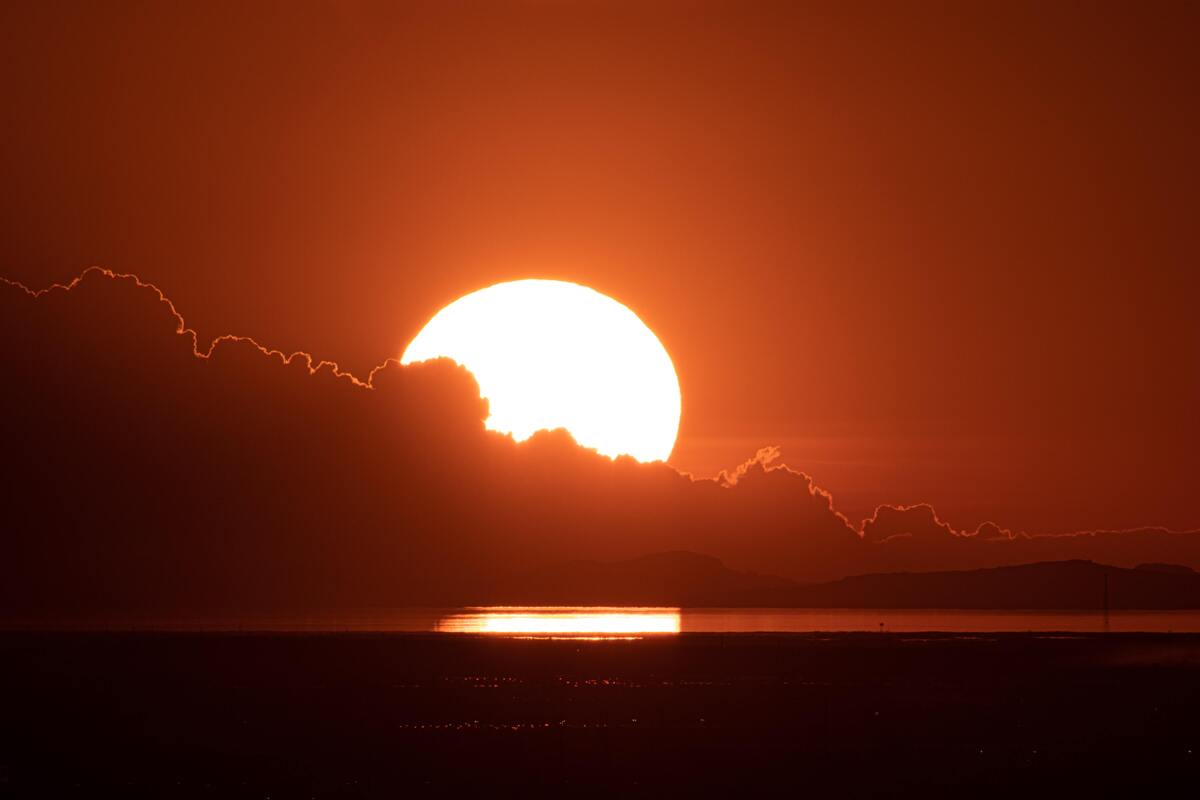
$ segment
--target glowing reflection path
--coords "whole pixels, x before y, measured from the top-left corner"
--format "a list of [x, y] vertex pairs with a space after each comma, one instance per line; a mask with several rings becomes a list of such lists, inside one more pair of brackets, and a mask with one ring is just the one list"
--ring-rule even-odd
[[603, 607], [481, 607], [443, 617], [435, 626], [439, 632], [568, 637], [607, 638], [624, 638], [649, 634], [675, 634], [681, 631], [681, 616], [679, 608]]

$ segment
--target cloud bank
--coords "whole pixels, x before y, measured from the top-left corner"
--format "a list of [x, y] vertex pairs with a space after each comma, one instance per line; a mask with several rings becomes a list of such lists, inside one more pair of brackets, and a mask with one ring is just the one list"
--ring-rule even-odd
[[470, 373], [446, 360], [402, 367], [392, 359], [361, 379], [302, 352], [287, 354], [234, 335], [203, 343], [159, 289], [132, 277], [92, 268], [70, 284], [36, 292], [7, 280], [0, 284], [0, 371], [6, 377], [0, 426], [9, 474], [3, 484], [5, 558], [0, 565], [0, 602], [14, 614], [62, 610], [289, 608], [475, 602], [498, 580], [571, 559], [611, 560], [682, 548], [719, 557], [733, 568], [813, 581], [875, 571], [952, 569], [1084, 557], [1123, 566], [1156, 560], [1200, 567], [1200, 532], [1102, 531], [1031, 537], [985, 522], [972, 531], [953, 530], [929, 505], [879, 507], [871, 518], [856, 525], [837, 511], [834, 498], [768, 448], [716, 479], [697, 479], [666, 465], [607, 458], [579, 447], [564, 431], [542, 432], [522, 444], [483, 428], [488, 406]]

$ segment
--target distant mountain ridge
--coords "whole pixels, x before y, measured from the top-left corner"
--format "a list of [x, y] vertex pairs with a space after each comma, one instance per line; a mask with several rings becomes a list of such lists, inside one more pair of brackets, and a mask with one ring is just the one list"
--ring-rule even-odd
[[1181, 565], [1145, 564], [1133, 569], [1114, 567], [1083, 560], [1045, 562], [974, 570], [862, 574], [824, 583], [800, 584], [781, 577], [732, 570], [714, 557], [678, 550], [619, 562], [572, 561], [523, 574], [497, 586], [485, 600], [492, 603], [540, 605], [659, 605], [700, 607], [935, 608], [1056, 610], [1124, 610], [1200, 609], [1200, 573]]
[[824, 607], [1020, 609], [1102, 609], [1106, 606], [1111, 609], [1200, 609], [1200, 574], [1188, 569], [1187, 573], [1145, 569], [1124, 569], [1081, 560], [1071, 560], [972, 570], [862, 575], [822, 584], [799, 587], [795, 596], [800, 604]]

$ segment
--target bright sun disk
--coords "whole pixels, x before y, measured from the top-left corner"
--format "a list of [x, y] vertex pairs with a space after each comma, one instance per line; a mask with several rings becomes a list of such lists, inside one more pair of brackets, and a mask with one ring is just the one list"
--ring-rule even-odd
[[491, 410], [486, 426], [522, 441], [541, 429], [566, 428], [578, 443], [611, 457], [628, 454], [642, 461], [665, 460], [672, 451], [678, 431], [681, 403], [679, 384], [671, 359], [653, 332], [626, 306], [592, 289], [570, 282], [532, 279], [502, 283], [463, 296], [438, 312], [407, 347], [400, 361], [406, 364], [445, 356], [472, 371]]

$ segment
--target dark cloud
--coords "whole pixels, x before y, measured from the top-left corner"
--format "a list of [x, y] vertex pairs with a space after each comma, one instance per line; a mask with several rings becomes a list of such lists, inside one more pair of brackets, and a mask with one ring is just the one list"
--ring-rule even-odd
[[1128, 566], [1149, 560], [1200, 565], [1200, 536], [1153, 529], [1028, 538], [987, 522], [970, 532], [954, 531], [928, 506], [882, 507], [859, 527], [852, 526], [808, 475], [780, 465], [778, 449], [769, 448], [718, 479], [695, 479], [667, 465], [606, 458], [579, 447], [564, 431], [541, 432], [523, 444], [484, 429], [487, 407], [471, 374], [447, 360], [403, 367], [391, 360], [361, 380], [304, 353], [286, 355], [237, 336], [202, 343], [158, 289], [132, 278], [92, 269], [71, 285], [35, 294], [16, 284], [0, 283], [0, 369], [6, 380], [0, 427], [9, 473], [3, 484], [5, 558], [0, 566], [0, 602], [13, 613], [90, 609], [292, 608], [467, 601], [483, 598], [494, 582], [570, 559], [612, 560], [682, 549], [713, 555], [735, 568], [813, 581], [878, 570], [959, 568], [1061, 558], [1090, 558]]
[[863, 521], [861, 528], [865, 539], [870, 542], [886, 542], [901, 537], [911, 537], [921, 539], [943, 539], [948, 536], [953, 537], [968, 535], [974, 535], [956, 531], [949, 525], [939, 519], [934, 509], [928, 503], [909, 506], [879, 506], [872, 517]]
[[979, 542], [1012, 541], [1016, 534], [990, 521], [985, 521], [972, 530], [957, 530], [939, 517], [937, 511], [929, 504], [922, 503], [906, 506], [885, 505], [877, 507], [872, 517], [862, 521], [860, 528], [865, 541], [877, 543], [891, 542], [896, 543], [914, 540], [921, 542], [946, 542], [968, 540]]

